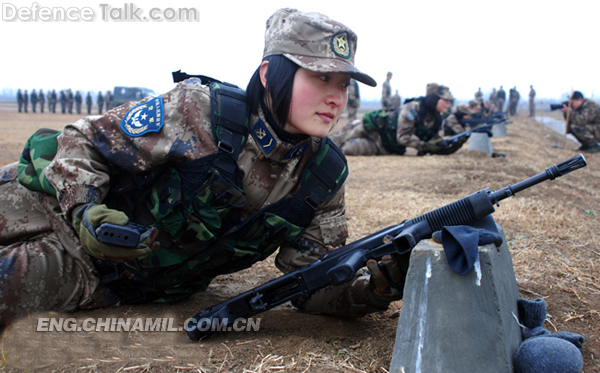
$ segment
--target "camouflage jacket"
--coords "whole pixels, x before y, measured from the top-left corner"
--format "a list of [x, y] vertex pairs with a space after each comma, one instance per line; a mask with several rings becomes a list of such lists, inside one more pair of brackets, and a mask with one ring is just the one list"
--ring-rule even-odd
[[[584, 99], [582, 105], [576, 110], [572, 110], [569, 117], [569, 124], [577, 126], [589, 125], [600, 126], [600, 104], [592, 100]], [[566, 112], [564, 115], [566, 116]]]
[[421, 110], [421, 103], [417, 100], [413, 100], [403, 105], [400, 109], [400, 113], [398, 121], [397, 134], [397, 143], [405, 147], [411, 147], [419, 150], [423, 150], [424, 144], [429, 140], [441, 138], [440, 133], [442, 116], [438, 116], [426, 115], [423, 119], [419, 114]]
[[[121, 120], [141, 102], [122, 105], [100, 116], [89, 116], [65, 127], [58, 139], [57, 155], [45, 171], [48, 179], [56, 190], [60, 206], [65, 215], [69, 217], [74, 206], [91, 202], [102, 203], [110, 191], [111, 177], [114, 167], [135, 175], [142, 175], [171, 163], [194, 160], [217, 152], [217, 147], [212, 132], [210, 112], [210, 90], [196, 79], [189, 79], [180, 83], [171, 91], [163, 95], [147, 99], [141, 103], [162, 98], [164, 105], [164, 125], [160, 131], [136, 137], [127, 136], [120, 127]], [[241, 172], [247, 200], [242, 212], [243, 220], [260, 209], [293, 194], [298, 187], [303, 168], [320, 145], [321, 138], [309, 138], [303, 141], [307, 144], [304, 152], [296, 157], [288, 157], [301, 143], [291, 144], [281, 141], [271, 129], [261, 111], [250, 117], [250, 129], [260, 119], [270, 131], [274, 143], [266, 154], [258, 139], [260, 133], [251, 133], [238, 159], [238, 165]], [[282, 245], [275, 259], [275, 263], [282, 272], [288, 273], [312, 262], [326, 253], [344, 244], [347, 236], [344, 191], [343, 186], [331, 199], [321, 204], [299, 241]], [[359, 315], [378, 310], [365, 303], [365, 294], [369, 276], [358, 273], [354, 282], [332, 288], [328, 288], [301, 302], [304, 309], [313, 312], [352, 315]], [[143, 216], [135, 216], [134, 221], [143, 221]]]

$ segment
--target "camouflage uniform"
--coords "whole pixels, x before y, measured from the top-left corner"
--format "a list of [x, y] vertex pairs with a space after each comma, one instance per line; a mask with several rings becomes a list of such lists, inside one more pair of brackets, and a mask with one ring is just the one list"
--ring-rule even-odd
[[533, 87], [534, 86], [530, 86], [529, 99], [529, 117], [534, 117], [535, 115], [535, 100], [536, 92]]
[[93, 106], [93, 101], [90, 90], [89, 92], [88, 90], [87, 96], [86, 94], [86, 98], [87, 114], [89, 115], [91, 114], [92, 104]]
[[[400, 107], [400, 111], [390, 110], [380, 110], [364, 114], [362, 121], [357, 121], [331, 134], [330, 138], [335, 141], [346, 155], [379, 155], [396, 154], [403, 155], [409, 146], [423, 152], [426, 141], [442, 139], [439, 133], [442, 128], [443, 117], [435, 109], [435, 105], [440, 98], [454, 100], [447, 87], [433, 83], [428, 85], [428, 95], [414, 99]], [[442, 93], [438, 94], [438, 87]]]
[[518, 111], [518, 104], [520, 99], [520, 95], [518, 91], [517, 92], [516, 87], [515, 87], [510, 90], [509, 97], [509, 114], [512, 116], [516, 116]]
[[61, 90], [59, 95], [59, 99], [61, 108], [61, 113], [64, 114], [66, 113], [68, 100], [67, 97], [66, 92], [63, 90]]
[[451, 113], [448, 117], [445, 118], [443, 122], [444, 134], [450, 136], [464, 132], [466, 130], [464, 126], [459, 122], [459, 118], [470, 115], [469, 107], [466, 105], [458, 105], [455, 112]]
[[481, 88], [479, 88], [477, 92], [474, 95], [476, 101], [480, 103], [483, 103], [483, 94], [481, 90]]
[[23, 94], [23, 109], [26, 114], [28, 111], [29, 98], [29, 94], [27, 90], [25, 90]]
[[71, 89], [68, 89], [67, 92], [67, 103], [68, 113], [71, 114], [73, 113], [74, 97]]
[[38, 97], [40, 105], [40, 112], [42, 113], [44, 112], [45, 100], [46, 98], [44, 93], [42, 89], [40, 89], [39, 92]]
[[391, 73], [388, 73], [388, 76], [382, 86], [382, 96], [381, 101], [382, 109], [384, 110], [388, 110], [392, 108], [391, 95], [392, 97], [390, 80], [391, 78]]
[[394, 95], [393, 95], [391, 99], [392, 109], [398, 111], [399, 111], [401, 104], [401, 97], [398, 92], [398, 90], [397, 89]]
[[600, 142], [600, 104], [590, 99], [584, 99], [582, 105], [576, 110], [572, 110], [569, 117], [569, 132], [582, 144], [582, 148], [589, 148], [596, 145], [596, 143]]
[[21, 91], [21, 89], [18, 89], [17, 95], [18, 111], [20, 113], [22, 112], [23, 108], [24, 101], [23, 94]]
[[[161, 297], [172, 300], [182, 299], [199, 290], [204, 290], [215, 276], [231, 272], [230, 261], [248, 262], [249, 258], [232, 256], [231, 246], [210, 254], [205, 262], [196, 256], [206, 248], [195, 240], [179, 240], [157, 220], [163, 214], [168, 214], [173, 200], [187, 197], [182, 188], [171, 189], [172, 174], [185, 168], [192, 173], [199, 163], [218, 150], [212, 129], [210, 89], [194, 78], [181, 82], [170, 92], [135, 103], [131, 102], [118, 107], [101, 116], [89, 116], [66, 126], [55, 142], [56, 154], [52, 160], [41, 152], [35, 155], [40, 164], [25, 167], [25, 172], [17, 173], [17, 163], [1, 168], [0, 201], [0, 297], [6, 300], [0, 310], [0, 327], [28, 312], [44, 310], [66, 311], [120, 304], [124, 300], [100, 282], [100, 273], [108, 261], [93, 258], [85, 252], [71, 223], [71, 215], [77, 206], [88, 203], [104, 203], [127, 213], [131, 221], [153, 225], [159, 229], [160, 248], [146, 256], [127, 261], [128, 268], [144, 269], [140, 275], [154, 284], [166, 279], [168, 285], [161, 289]], [[237, 192], [241, 219], [246, 221], [259, 210], [293, 195], [300, 186], [304, 169], [324, 139], [309, 137], [293, 144], [281, 140], [260, 107], [249, 119], [250, 135], [237, 160], [244, 193]], [[332, 197], [319, 205], [313, 217], [295, 242], [283, 241], [275, 260], [277, 267], [285, 273], [298, 269], [343, 244], [347, 236], [343, 185]], [[309, 312], [357, 316], [386, 308], [389, 302], [377, 303], [368, 295], [369, 275], [359, 271], [351, 282], [335, 287], [328, 287], [295, 304]], [[157, 131], [131, 136], [125, 133], [132, 117], [144, 109], [145, 120], [164, 123]], [[166, 278], [153, 276], [173, 267], [187, 275], [193, 274], [195, 281], [182, 287], [168, 281], [173, 273], [168, 271]], [[143, 289], [136, 273], [123, 279], [121, 285], [130, 285], [151, 295], [159, 288]], [[17, 181], [17, 177], [41, 184], [46, 192], [28, 190]], [[195, 188], [192, 197], [198, 202], [204, 195]], [[36, 135], [49, 138], [55, 135], [49, 130]], [[142, 203], [127, 205], [121, 202], [134, 200]], [[263, 257], [252, 257], [249, 265]], [[192, 215], [183, 225], [186, 230]], [[179, 176], [191, 176], [182, 171]], [[206, 225], [215, 223], [206, 219]]]
[[30, 99], [32, 107], [32, 112], [35, 114], [38, 101], [38, 96], [35, 89], [31, 92]]
[[360, 106], [360, 95], [358, 83], [356, 80], [352, 79], [348, 88], [348, 96], [347, 111], [348, 117], [346, 121], [351, 122], [355, 120], [358, 109]]
[[56, 111], [57, 97], [56, 91], [54, 90], [51, 91], [53, 92], [49, 92], [48, 95], [48, 109], [53, 113], [57, 112]]
[[503, 112], [504, 108], [504, 104], [506, 100], [506, 93], [501, 86], [497, 92], [497, 97], [496, 104], [498, 112]]
[[99, 92], [97, 96], [98, 113], [99, 115], [102, 114], [104, 102], [104, 98], [102, 94], [102, 92]]
[[76, 111], [77, 114], [81, 114], [81, 108], [83, 99], [81, 95], [80, 91], [77, 91], [74, 98]]

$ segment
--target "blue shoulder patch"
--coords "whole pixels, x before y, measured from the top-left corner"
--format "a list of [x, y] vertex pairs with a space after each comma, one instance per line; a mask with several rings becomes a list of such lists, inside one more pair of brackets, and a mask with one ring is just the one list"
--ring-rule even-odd
[[263, 122], [259, 119], [252, 128], [251, 132], [263, 149], [266, 155], [274, 148], [276, 144], [276, 140], [271, 134]]
[[164, 126], [164, 107], [162, 97], [153, 97], [153, 98], [144, 103], [138, 105], [131, 109], [121, 120], [120, 126], [124, 133], [131, 137], [139, 137], [151, 132], [158, 132]]

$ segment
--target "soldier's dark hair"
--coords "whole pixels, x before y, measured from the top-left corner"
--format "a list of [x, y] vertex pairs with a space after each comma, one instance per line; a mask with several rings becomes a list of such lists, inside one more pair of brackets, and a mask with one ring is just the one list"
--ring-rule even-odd
[[574, 91], [571, 98], [574, 100], [578, 100], [583, 98], [584, 97], [582, 93], [579, 91]]
[[[282, 55], [273, 55], [265, 58], [269, 63], [266, 77], [271, 100], [271, 105], [272, 115], [280, 126], [283, 127], [288, 119], [292, 95], [293, 83], [295, 74], [299, 66]], [[266, 92], [266, 91], [260, 79], [260, 66], [254, 73], [247, 86], [246, 93], [248, 104], [255, 115], [259, 106]]]

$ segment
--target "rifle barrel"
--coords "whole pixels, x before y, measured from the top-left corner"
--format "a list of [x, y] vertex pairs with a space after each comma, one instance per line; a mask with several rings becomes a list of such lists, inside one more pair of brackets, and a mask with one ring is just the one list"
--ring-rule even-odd
[[580, 168], [587, 166], [587, 162], [581, 153], [578, 155], [560, 163], [548, 167], [545, 171], [518, 183], [514, 185], [510, 185], [497, 191], [491, 192], [489, 196], [491, 202], [495, 204], [504, 199], [514, 195], [519, 192], [532, 186], [549, 179], [552, 180], [565, 175]]

